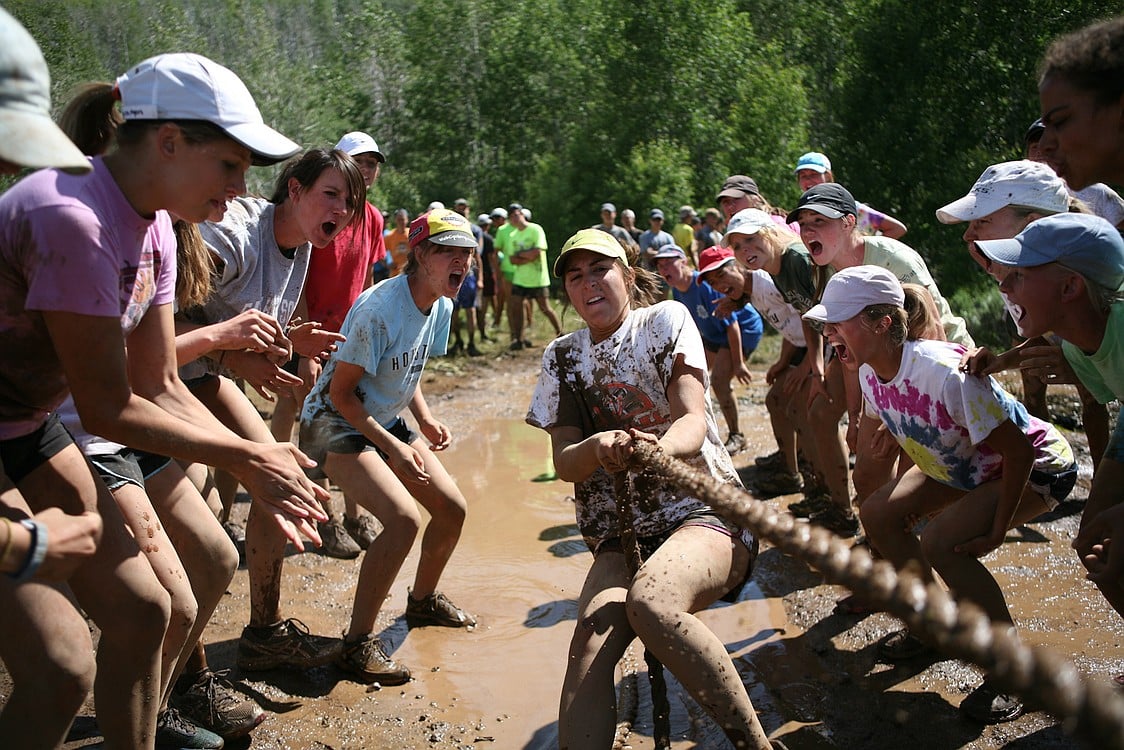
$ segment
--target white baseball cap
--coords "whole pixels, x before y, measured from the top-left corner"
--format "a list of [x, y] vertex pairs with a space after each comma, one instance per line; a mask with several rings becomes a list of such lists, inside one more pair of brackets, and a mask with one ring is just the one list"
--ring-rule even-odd
[[727, 226], [726, 234], [739, 234], [750, 235], [757, 234], [762, 228], [777, 226], [767, 212], [754, 208], [747, 208], [739, 211], [731, 217]]
[[0, 7], [0, 158], [18, 165], [34, 168], [55, 167], [78, 173], [91, 171], [91, 162], [53, 121], [50, 114], [50, 80], [49, 71], [39, 46], [23, 26], [7, 12]]
[[826, 285], [820, 302], [803, 314], [803, 318], [824, 323], [836, 323], [850, 319], [862, 312], [868, 306], [879, 304], [889, 304], [904, 307], [904, 292], [898, 279], [889, 271], [879, 266], [861, 265], [841, 270], [834, 274]]
[[380, 150], [375, 140], [365, 132], [355, 131], [345, 134], [333, 148], [344, 152], [351, 156], [366, 153], [373, 153], [380, 162], [385, 163], [385, 156]]
[[271, 165], [292, 156], [301, 150], [299, 145], [265, 124], [252, 96], [242, 81], [229, 69], [205, 57], [190, 53], [169, 53], [149, 58], [138, 64], [117, 79], [117, 87], [121, 97], [121, 113], [125, 120], [198, 120], [210, 122], [220, 128], [231, 138], [252, 151], [255, 165]]
[[1021, 206], [1036, 209], [1048, 214], [1068, 212], [1069, 194], [1065, 183], [1047, 164], [1026, 160], [1018, 160], [996, 164], [988, 167], [977, 180], [967, 195], [937, 210], [936, 215], [940, 222], [948, 224], [974, 220], [987, 216], [1007, 206]]

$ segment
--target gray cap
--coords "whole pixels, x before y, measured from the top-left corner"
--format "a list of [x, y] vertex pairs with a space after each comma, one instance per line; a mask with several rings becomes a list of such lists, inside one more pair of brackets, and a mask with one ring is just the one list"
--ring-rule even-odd
[[91, 171], [91, 163], [52, 120], [50, 113], [50, 76], [45, 60], [36, 42], [22, 25], [7, 12], [0, 7], [0, 158], [15, 164], [31, 168], [55, 167], [78, 173]]

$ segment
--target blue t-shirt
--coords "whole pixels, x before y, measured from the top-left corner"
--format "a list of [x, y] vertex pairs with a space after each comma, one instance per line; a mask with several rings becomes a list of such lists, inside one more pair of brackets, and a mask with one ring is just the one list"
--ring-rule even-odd
[[763, 325], [761, 317], [752, 305], [747, 304], [729, 317], [721, 318], [714, 315], [716, 303], [725, 296], [716, 291], [705, 281], [700, 281], [698, 271], [692, 273], [692, 283], [685, 293], [672, 288], [673, 299], [685, 305], [690, 312], [704, 341], [713, 345], [724, 345], [727, 340], [727, 330], [732, 322], [738, 322], [742, 340], [743, 351], [746, 356], [754, 350], [763, 332]]
[[305, 403], [301, 419], [307, 424], [322, 415], [340, 416], [329, 396], [329, 389], [336, 363], [342, 361], [362, 367], [365, 371], [358, 382], [357, 393], [368, 414], [384, 427], [389, 427], [408, 405], [416, 389], [426, 362], [430, 355], [440, 356], [446, 353], [453, 301], [446, 297], [439, 297], [427, 314], [419, 310], [409, 290], [408, 275], [399, 275], [375, 285], [359, 296], [344, 320], [341, 332], [347, 339], [329, 359]]

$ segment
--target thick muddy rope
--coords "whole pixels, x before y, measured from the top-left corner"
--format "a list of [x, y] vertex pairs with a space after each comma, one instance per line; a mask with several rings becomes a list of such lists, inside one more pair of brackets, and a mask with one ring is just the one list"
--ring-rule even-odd
[[738, 487], [718, 481], [649, 444], [637, 440], [632, 460], [634, 470], [651, 469], [709, 505], [730, 521], [742, 525], [791, 556], [799, 558], [822, 573], [829, 582], [846, 586], [868, 603], [902, 618], [913, 632], [948, 655], [979, 665], [999, 687], [1054, 715], [1068, 733], [1096, 748], [1124, 749], [1124, 700], [1110, 685], [1087, 681], [1072, 663], [1041, 647], [1028, 647], [1010, 633], [1009, 626], [993, 624], [979, 608], [969, 603], [958, 603], [943, 588], [910, 571], [896, 571], [888, 561], [874, 560], [865, 548], [854, 547], [826, 529], [797, 521], [790, 513], [777, 511]]
[[[634, 578], [643, 562], [634, 525], [633, 510], [633, 484], [631, 474], [625, 470], [614, 475], [614, 487], [621, 544], [630, 578]], [[670, 733], [670, 709], [662, 662], [645, 647], [644, 655], [652, 698], [653, 722], [653, 738], [656, 750], [665, 750], [671, 748]]]

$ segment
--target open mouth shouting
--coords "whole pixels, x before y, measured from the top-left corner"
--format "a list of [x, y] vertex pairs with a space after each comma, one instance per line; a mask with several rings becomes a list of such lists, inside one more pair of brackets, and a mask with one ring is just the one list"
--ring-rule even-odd
[[806, 244], [810, 255], [815, 259], [816, 259], [823, 254], [823, 244], [817, 240], [810, 240]]

